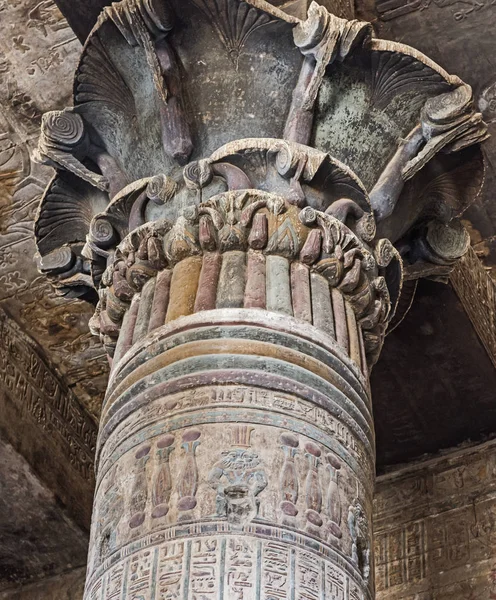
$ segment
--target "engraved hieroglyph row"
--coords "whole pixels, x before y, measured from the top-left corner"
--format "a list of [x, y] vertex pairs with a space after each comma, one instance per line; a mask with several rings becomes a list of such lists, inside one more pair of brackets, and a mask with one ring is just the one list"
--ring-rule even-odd
[[[150, 402], [134, 412], [132, 416], [126, 418], [116, 428], [102, 450], [100, 458], [100, 473], [105, 474], [122, 454], [125, 450], [139, 446], [146, 436], [145, 428], [150, 435], [166, 435], [182, 426], [186, 419], [190, 424], [192, 408], [202, 412], [201, 421], [208, 420], [207, 414], [214, 415], [216, 410], [224, 412], [227, 406], [241, 416], [251, 414], [252, 419], [262, 411], [271, 410], [273, 421], [279, 425], [283, 422], [289, 429], [290, 425], [302, 430], [315, 441], [324, 444], [344, 459], [356, 474], [364, 474], [367, 480], [372, 477], [370, 459], [361, 442], [349, 428], [322, 408], [291, 394], [245, 385], [206, 386], [184, 392], [177, 392]], [[268, 419], [267, 415], [262, 415], [262, 421], [266, 423]], [[168, 422], [163, 424], [165, 418]]]
[[119, 600], [125, 596], [142, 600], [166, 600], [177, 598], [188, 600], [216, 600], [221, 598], [241, 600], [252, 600], [260, 598], [275, 600], [319, 600], [323, 598], [335, 600], [364, 600], [369, 597], [359, 590], [359, 580], [342, 568], [324, 561], [314, 553], [292, 547], [283, 540], [265, 540], [246, 536], [208, 537], [193, 537], [184, 541], [173, 541], [140, 551], [126, 558], [112, 568], [106, 575], [91, 588], [88, 598], [92, 600]]

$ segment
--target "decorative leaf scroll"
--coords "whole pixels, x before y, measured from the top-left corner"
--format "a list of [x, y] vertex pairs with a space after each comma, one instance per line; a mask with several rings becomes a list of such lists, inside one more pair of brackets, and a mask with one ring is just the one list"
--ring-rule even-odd
[[[463, 161], [459, 155], [440, 155], [429, 170], [429, 176], [421, 178], [424, 184], [418, 195], [426, 205], [434, 208], [430, 213], [448, 220], [455, 217], [460, 217], [469, 206], [480, 194], [484, 178], [484, 165], [481, 159], [481, 153], [479, 148], [469, 148], [462, 153]], [[437, 207], [446, 214], [439, 214]], [[441, 207], [445, 206], [444, 211]]]

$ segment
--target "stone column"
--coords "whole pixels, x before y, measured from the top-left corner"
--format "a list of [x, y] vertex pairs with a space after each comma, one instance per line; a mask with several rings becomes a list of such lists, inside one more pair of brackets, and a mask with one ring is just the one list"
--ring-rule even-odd
[[[207, 202], [209, 208], [188, 215], [190, 237], [185, 248], [186, 225], [179, 220], [166, 235], [146, 225], [108, 270], [99, 313], [100, 328], [113, 321], [125, 295], [130, 304], [122, 319], [107, 396], [102, 411], [97, 459], [98, 469], [86, 598], [113, 598], [111, 590], [127, 590], [121, 598], [304, 599], [339, 598], [373, 598], [373, 571], [371, 567], [371, 517], [374, 480], [374, 437], [366, 352], [356, 310], [369, 311], [372, 296], [386, 312], [385, 296], [378, 295], [377, 267], [373, 256], [356, 236], [336, 219], [308, 208], [301, 210], [277, 196], [254, 191], [224, 193]], [[284, 235], [294, 235], [295, 247], [288, 252]], [[229, 223], [216, 232], [214, 223]], [[236, 206], [228, 220], [227, 206]]]
[[85, 600], [374, 600], [371, 516], [375, 466], [374, 433], [368, 375], [381, 350], [388, 327], [401, 319], [413, 299], [401, 296], [403, 280], [426, 275], [445, 278], [467, 247], [467, 235], [457, 218], [473, 200], [482, 180], [482, 159], [477, 143], [486, 137], [486, 127], [473, 108], [470, 88], [412, 48], [375, 39], [370, 24], [338, 18], [313, 2], [302, 19], [303, 2], [292, 3], [291, 14], [260, 0], [124, 0], [105, 8], [86, 44], [76, 76], [74, 108], [45, 115], [37, 159], [58, 169], [41, 203], [36, 229], [41, 271], [50, 277], [59, 293], [99, 301], [90, 328], [103, 342], [113, 366], [101, 417], [97, 455], [97, 482]]

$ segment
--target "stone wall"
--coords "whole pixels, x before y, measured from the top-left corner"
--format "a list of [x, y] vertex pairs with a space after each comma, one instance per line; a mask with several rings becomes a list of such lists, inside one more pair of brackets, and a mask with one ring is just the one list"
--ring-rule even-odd
[[377, 600], [496, 600], [496, 442], [492, 441], [474, 448], [457, 451], [444, 457], [410, 466], [379, 478], [375, 502], [375, 547]]

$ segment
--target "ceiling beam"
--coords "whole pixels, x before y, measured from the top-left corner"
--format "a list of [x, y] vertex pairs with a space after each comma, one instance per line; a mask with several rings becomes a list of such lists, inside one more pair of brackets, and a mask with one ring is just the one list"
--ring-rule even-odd
[[496, 368], [496, 284], [482, 264], [474, 250], [471, 246], [468, 252], [458, 261], [450, 276], [450, 281], [475, 329], [491, 360]]

